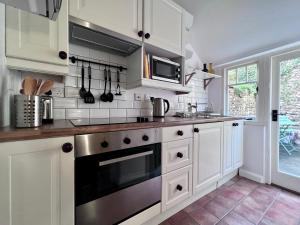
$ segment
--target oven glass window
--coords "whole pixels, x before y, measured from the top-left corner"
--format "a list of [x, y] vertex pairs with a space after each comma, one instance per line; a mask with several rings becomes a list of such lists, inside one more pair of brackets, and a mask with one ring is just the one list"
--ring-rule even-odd
[[80, 205], [125, 188], [139, 183], [157, 176], [161, 176], [161, 147], [159, 143], [151, 145], [127, 149], [78, 158], [75, 161], [75, 178], [76, 206]]
[[176, 69], [177, 69], [177, 66], [169, 64], [160, 61], [156, 61], [156, 59], [153, 64], [153, 71], [155, 71], [155, 75], [158, 76], [165, 78], [174, 80], [178, 80]]

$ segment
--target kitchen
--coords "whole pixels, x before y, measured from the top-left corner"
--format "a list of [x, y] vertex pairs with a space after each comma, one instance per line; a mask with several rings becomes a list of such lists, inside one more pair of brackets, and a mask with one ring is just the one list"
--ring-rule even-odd
[[[132, 225], [215, 224], [300, 224], [300, 182], [298, 154], [298, 114], [297, 82], [300, 78], [300, 32], [293, 27], [299, 17], [297, 1], [289, 0], [289, 4], [283, 4], [279, 1], [247, 1], [240, 3], [230, 0], [227, 4], [216, 1], [128, 0], [85, 0], [29, 1], [25, 2], [1, 0], [0, 7], [0, 82], [0, 224], [27, 225], [95, 225], [128, 224]], [[274, 20], [279, 29], [272, 28]]]

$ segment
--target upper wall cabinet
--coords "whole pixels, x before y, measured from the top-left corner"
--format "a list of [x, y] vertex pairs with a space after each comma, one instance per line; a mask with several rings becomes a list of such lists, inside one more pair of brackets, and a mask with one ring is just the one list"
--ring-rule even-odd
[[142, 34], [138, 32], [142, 30], [142, 0], [100, 0], [72, 0], [69, 4], [69, 14], [74, 17], [91, 23], [97, 25], [110, 31], [116, 32], [124, 35], [128, 37], [142, 41]]
[[6, 50], [7, 64], [8, 68], [52, 74], [67, 74], [68, 72], [68, 9], [67, 11], [68, 1], [64, 0], [57, 21], [52, 21], [46, 18], [7, 6], [6, 9]]
[[144, 3], [144, 41], [149, 44], [169, 51], [181, 55], [182, 53], [182, 27], [183, 13], [183, 9], [172, 1], [170, 0], [150, 0], [152, 1], [145, 0]]

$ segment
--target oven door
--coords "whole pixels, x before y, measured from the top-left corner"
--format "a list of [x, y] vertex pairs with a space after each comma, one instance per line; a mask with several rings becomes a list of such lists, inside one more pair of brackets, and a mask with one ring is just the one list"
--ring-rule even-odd
[[153, 55], [152, 62], [152, 70], [153, 72], [152, 79], [157, 80], [165, 81], [175, 83], [180, 83], [180, 77], [181, 79], [180, 70], [180, 65], [174, 62], [169, 62], [165, 60], [161, 59], [156, 59]]
[[161, 201], [161, 144], [154, 144], [145, 146], [115, 151], [77, 158], [75, 161], [75, 179], [76, 225], [110, 225], [118, 223]]

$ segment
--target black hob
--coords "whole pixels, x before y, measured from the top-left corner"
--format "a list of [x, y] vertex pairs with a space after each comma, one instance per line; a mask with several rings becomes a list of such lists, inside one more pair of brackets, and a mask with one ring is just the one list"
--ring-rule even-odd
[[154, 122], [153, 117], [123, 117], [117, 118], [92, 118], [74, 119], [70, 120], [75, 127], [82, 126], [102, 125], [120, 124], [133, 123], [141, 123]]

